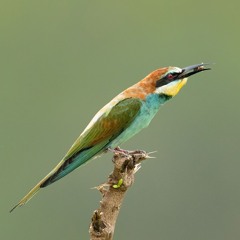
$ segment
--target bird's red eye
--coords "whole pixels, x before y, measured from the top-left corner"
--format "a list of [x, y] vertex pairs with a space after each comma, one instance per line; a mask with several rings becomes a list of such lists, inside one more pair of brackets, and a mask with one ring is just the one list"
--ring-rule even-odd
[[173, 75], [172, 74], [168, 74], [167, 77], [167, 78], [171, 80], [172, 78], [173, 80]]

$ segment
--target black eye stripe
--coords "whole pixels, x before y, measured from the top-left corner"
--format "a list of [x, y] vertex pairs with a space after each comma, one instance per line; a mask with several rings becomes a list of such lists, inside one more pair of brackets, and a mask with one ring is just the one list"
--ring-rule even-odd
[[[167, 74], [162, 78], [160, 79], [156, 82], [156, 86], [157, 88], [165, 85], [177, 79], [177, 78], [180, 73], [172, 72], [171, 72]], [[171, 75], [171, 77], [168, 76]]]
[[167, 84], [171, 82], [171, 80], [167, 78], [162, 78], [164, 79], [161, 79], [156, 82], [156, 86], [157, 88]]

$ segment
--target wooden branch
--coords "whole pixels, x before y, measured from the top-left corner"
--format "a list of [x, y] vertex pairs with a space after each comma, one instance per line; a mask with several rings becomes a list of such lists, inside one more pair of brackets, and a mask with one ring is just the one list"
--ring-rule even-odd
[[114, 168], [113, 172], [109, 176], [107, 182], [97, 187], [96, 188], [100, 191], [102, 195], [102, 199], [100, 202], [100, 207], [94, 211], [91, 221], [90, 228], [89, 227], [90, 240], [112, 240], [113, 238], [116, 221], [120, 210], [120, 208], [126, 192], [133, 183], [135, 174], [140, 168], [140, 162], [146, 159], [151, 157], [144, 151], [128, 151], [120, 149], [115, 149], [113, 158]]

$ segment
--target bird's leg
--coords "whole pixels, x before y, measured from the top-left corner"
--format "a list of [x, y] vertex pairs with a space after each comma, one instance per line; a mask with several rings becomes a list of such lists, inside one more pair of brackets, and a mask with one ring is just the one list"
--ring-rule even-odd
[[[136, 156], [146, 155], [146, 152], [141, 150], [127, 150], [121, 149], [119, 146], [115, 148], [114, 149], [109, 147], [109, 148], [106, 149], [106, 151], [110, 151], [113, 152], [114, 156], [116, 153], [117, 155], [120, 154], [124, 156], [124, 154], [127, 158], [127, 156], [131, 156], [138, 157]], [[113, 160], [114, 162], [114, 157]]]
[[121, 153], [129, 154], [130, 151], [128, 150], [121, 149], [118, 145], [118, 147], [114, 148], [114, 152]]
[[120, 147], [117, 147], [113, 149], [114, 148], [109, 147], [105, 150], [108, 151], [115, 153], [113, 154], [118, 153], [127, 154], [128, 155], [130, 151], [128, 150], [121, 149]]
[[109, 148], [106, 149], [106, 151], [109, 151], [115, 153], [120, 153], [128, 155], [139, 154], [145, 153], [145, 151], [139, 150], [127, 150], [121, 149], [119, 146], [115, 148], [114, 149], [109, 147]]

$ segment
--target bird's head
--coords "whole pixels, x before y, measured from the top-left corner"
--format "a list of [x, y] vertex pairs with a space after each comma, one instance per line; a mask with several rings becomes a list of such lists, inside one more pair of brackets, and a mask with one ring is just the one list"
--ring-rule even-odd
[[155, 93], [167, 95], [167, 96], [171, 97], [175, 96], [186, 83], [188, 77], [195, 74], [206, 70], [210, 70], [211, 69], [205, 66], [209, 65], [210, 64], [206, 64], [202, 63], [203, 64], [198, 64], [190, 66], [183, 68], [173, 67], [169, 67], [161, 69], [159, 69], [159, 74], [158, 78], [155, 83]]

